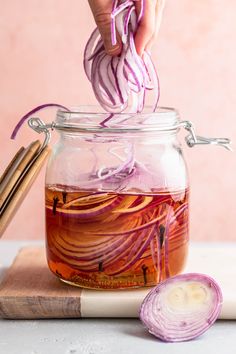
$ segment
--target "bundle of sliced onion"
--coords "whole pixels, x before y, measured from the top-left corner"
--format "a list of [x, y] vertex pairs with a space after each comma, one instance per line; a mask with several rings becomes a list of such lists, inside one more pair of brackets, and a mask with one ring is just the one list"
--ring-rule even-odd
[[[159, 98], [159, 81], [153, 63], [149, 54], [145, 52], [142, 58], [137, 54], [134, 41], [134, 37], [139, 21], [143, 14], [143, 7], [138, 18], [135, 11], [134, 1], [120, 1], [114, 0], [111, 16], [111, 29], [112, 43], [116, 44], [116, 31], [118, 32], [122, 41], [122, 51], [120, 55], [115, 57], [106, 54], [104, 46], [100, 35], [98, 29], [95, 29], [88, 41], [84, 53], [84, 68], [87, 76], [92, 85], [93, 90], [96, 97], [101, 106], [107, 111], [111, 113], [121, 112], [127, 109], [129, 112], [140, 113], [144, 109], [146, 90], [153, 90], [154, 94], [152, 110], [155, 111]], [[131, 97], [132, 103], [130, 101]]]
[[221, 309], [223, 300], [221, 291], [219, 285], [210, 277], [206, 275], [197, 273], [189, 273], [176, 276], [168, 279], [162, 282], [156, 287], [151, 290], [142, 303], [140, 311], [140, 318], [151, 334], [164, 341], [171, 342], [177, 342], [190, 340], [204, 333], [210, 327], [211, 327], [218, 317]]

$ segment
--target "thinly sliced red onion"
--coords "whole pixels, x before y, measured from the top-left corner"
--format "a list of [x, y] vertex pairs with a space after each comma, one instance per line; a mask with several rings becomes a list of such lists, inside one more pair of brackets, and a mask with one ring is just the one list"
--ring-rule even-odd
[[[104, 45], [102, 41], [103, 40], [99, 40], [94, 50], [94, 52], [91, 57], [88, 58], [88, 61], [91, 61], [93, 58], [104, 50]], [[88, 80], [91, 81], [91, 78]]]
[[154, 90], [153, 110], [156, 109], [159, 98], [159, 84], [156, 72], [150, 58], [146, 53], [143, 59], [137, 54], [134, 42], [134, 37], [138, 24], [142, 17], [144, 12], [144, 1], [141, 1], [141, 9], [138, 19], [135, 12], [134, 0], [130, 0], [122, 1], [114, 0], [112, 5], [111, 22], [111, 36], [112, 44], [115, 45], [117, 41], [116, 36], [117, 31], [122, 39], [122, 50], [121, 55], [116, 57], [116, 65], [113, 57], [106, 54], [105, 49], [101, 43], [101, 37], [96, 29], [92, 34], [86, 46], [84, 54], [84, 66], [86, 74], [91, 82], [95, 95], [98, 101], [105, 110], [111, 113], [117, 113], [127, 110], [138, 113], [142, 111], [145, 105], [146, 91]]
[[151, 290], [148, 295], [144, 299], [140, 309], [140, 318], [151, 334], [164, 341], [169, 342], [177, 342], [190, 340], [199, 336], [205, 332], [215, 322], [219, 315], [221, 310], [223, 300], [220, 288], [216, 281], [207, 275], [194, 273], [180, 275], [167, 279]]
[[126, 1], [117, 6], [112, 12], [111, 14], [111, 18], [114, 18], [115, 17], [122, 12], [127, 8], [130, 8], [128, 7], [133, 6], [133, 1], [131, 0], [127, 0], [129, 1]]
[[125, 241], [125, 239], [119, 238], [121, 239], [117, 239], [112, 242], [106, 242], [106, 244], [105, 245], [101, 245], [97, 247], [93, 247], [93, 248], [92, 252], [90, 249], [86, 250], [82, 249], [81, 246], [70, 246], [69, 242], [64, 241], [62, 237], [60, 239], [56, 238], [54, 238], [55, 245], [59, 245], [57, 247], [63, 251], [69, 252], [70, 256], [74, 254], [78, 261], [93, 261], [93, 265], [99, 262], [100, 261], [104, 261], [109, 258], [109, 256], [115, 252], [117, 252], [117, 248], [121, 246]]
[[54, 252], [57, 250], [59, 253], [59, 257], [66, 261], [67, 262], [71, 262], [76, 269], [76, 265], [80, 270], [85, 271], [92, 271], [96, 270], [98, 262], [103, 262], [103, 267], [107, 267], [112, 265], [112, 263], [116, 262], [129, 252], [129, 248], [133, 245], [136, 235], [134, 234], [129, 237], [123, 240], [117, 248], [112, 248], [108, 253], [104, 252], [101, 252], [99, 256], [94, 259], [85, 259], [81, 260], [80, 257], [78, 257], [74, 255], [68, 255], [68, 251], [63, 250], [57, 243], [57, 247], [54, 247]]
[[117, 77], [117, 68], [119, 63], [119, 59], [116, 57], [111, 59], [111, 67], [114, 78], [115, 86], [116, 86], [118, 95], [119, 95], [120, 101], [123, 105], [125, 104], [119, 85]]
[[113, 105], [116, 105], [116, 97], [113, 96], [117, 94], [116, 93], [113, 86], [110, 84], [109, 77], [105, 75], [104, 76], [101, 74], [108, 66], [110, 62], [109, 57], [106, 55], [102, 54], [99, 61], [98, 62], [98, 76], [100, 84], [102, 88], [106, 93], [107, 96]]
[[[115, 73], [114, 67], [112, 63], [112, 61], [109, 61], [107, 68], [108, 79], [109, 81], [112, 86], [112, 90], [115, 91], [117, 90], [116, 80], [115, 77], [114, 73]], [[122, 98], [120, 97], [119, 97], [120, 99]]]
[[168, 210], [166, 220], [164, 232], [164, 258], [165, 270], [165, 274], [166, 278], [168, 278], [170, 277], [169, 264], [169, 232], [171, 220], [172, 215], [174, 215], [175, 214], [173, 210], [172, 205], [167, 205]]
[[161, 250], [162, 244], [161, 246], [160, 229], [159, 224], [157, 227], [156, 225], [155, 241], [156, 241], [157, 251], [156, 256], [157, 260], [158, 276], [158, 280], [157, 278], [158, 284], [161, 280], [162, 272], [162, 263]]
[[85, 47], [84, 54], [84, 58], [83, 63], [85, 72], [87, 77], [90, 82], [91, 80], [91, 70], [93, 61], [91, 60], [93, 59], [98, 55], [97, 50], [97, 45], [100, 39], [101, 44], [102, 42], [103, 44], [101, 37], [100, 37], [98, 28], [96, 28], [92, 33]]
[[[147, 52], [144, 52], [143, 59], [148, 75], [146, 77], [147, 81], [149, 79], [150, 81], [146, 83], [146, 89], [154, 90], [154, 101], [152, 109], [154, 112], [156, 109], [159, 101], [160, 95], [160, 87], [158, 75], [157, 75], [155, 67], [150, 56]], [[151, 81], [151, 86], [150, 84]]]
[[66, 107], [62, 105], [53, 103], [46, 103], [48, 104], [43, 104], [39, 106], [36, 107], [23, 116], [17, 124], [14, 129], [11, 135], [11, 139], [13, 139], [14, 140], [16, 136], [18, 131], [26, 120], [28, 120], [31, 116], [37, 112], [38, 112], [46, 108], [51, 108], [49, 107], [56, 108], [60, 108], [64, 110], [68, 111], [70, 110]]
[[[80, 210], [77, 209], [75, 210], [72, 209], [68, 210], [62, 206], [61, 208], [57, 208], [56, 213], [58, 214], [69, 218], [70, 217], [81, 219], [85, 219], [94, 218], [101, 214], [102, 214], [110, 210], [114, 207], [120, 203], [121, 199], [120, 197], [115, 197], [110, 200], [107, 201], [103, 204], [99, 206], [95, 206], [94, 208], [90, 208], [89, 210], [84, 209]], [[47, 210], [48, 209], [53, 211], [53, 206], [47, 206]]]
[[119, 0], [114, 0], [112, 6], [112, 12], [117, 8]]
[[111, 120], [114, 115], [115, 114], [110, 114], [107, 118], [103, 120], [100, 124], [102, 127], [105, 127], [107, 122]]
[[[130, 54], [130, 60], [132, 60], [136, 64], [138, 68], [137, 70], [138, 70], [142, 73], [144, 78], [148, 75], [149, 77], [149, 73], [147, 73], [147, 70], [144, 63], [142, 58], [137, 54], [134, 39], [134, 34], [131, 32], [130, 31], [129, 38], [129, 49], [128, 54]], [[145, 79], [144, 81], [144, 86], [145, 84]]]
[[[114, 232], [97, 232], [96, 235], [101, 236], [109, 236], [107, 237], [114, 236], [120, 236], [129, 235], [129, 234], [143, 230], [145, 230], [149, 228], [153, 225], [159, 222], [166, 217], [164, 216], [166, 215], [161, 215], [152, 220], [153, 221], [147, 222], [147, 223], [129, 230]], [[91, 232], [90, 233], [91, 235], [95, 235], [95, 233]]]
[[[130, 83], [131, 89], [132, 90], [137, 93], [141, 91], [142, 83], [143, 85], [142, 78], [138, 77], [137, 73], [135, 71], [132, 67], [127, 60], [126, 58], [124, 61], [125, 66], [123, 70], [127, 73], [126, 68], [128, 69], [128, 72], [133, 79]], [[125, 75], [126, 79], [130, 81], [129, 75]]]
[[122, 101], [124, 102], [128, 102], [129, 92], [130, 92], [128, 82], [123, 79], [123, 73], [125, 62], [125, 57], [126, 53], [124, 50], [120, 57], [119, 63], [118, 63], [116, 71], [117, 81], [118, 86], [122, 97]]
[[119, 208], [113, 211], [113, 213], [118, 213], [122, 214], [125, 213], [126, 215], [132, 213], [136, 213], [134, 212], [140, 211], [145, 208], [150, 204], [153, 199], [153, 197], [149, 197], [145, 196], [141, 198], [140, 203], [134, 206], [132, 206], [128, 208]]
[[81, 196], [77, 198], [73, 199], [68, 202], [63, 204], [63, 208], [66, 209], [75, 206], [75, 205], [78, 206], [78, 205], [83, 206], [87, 204], [91, 205], [96, 204], [99, 200], [99, 203], [112, 199], [114, 199], [117, 197], [114, 195], [103, 192], [96, 192], [94, 193], [88, 194], [84, 196]]
[[144, 14], [145, 6], [145, 0], [141, 0], [140, 2], [141, 8], [140, 6], [140, 10], [137, 21], [138, 23], [139, 24]]
[[129, 257], [127, 261], [124, 265], [117, 269], [113, 272], [108, 275], [110, 275], [114, 276], [126, 271], [136, 263], [141, 257], [149, 246], [152, 239], [153, 239], [154, 235], [154, 227], [148, 232], [142, 233], [142, 241], [144, 241], [142, 245], [142, 242], [140, 247], [139, 240], [136, 240], [136, 243], [133, 244], [133, 250], [131, 256], [132, 257]]
[[111, 41], [113, 46], [117, 44], [116, 32], [115, 23], [115, 18], [112, 18], [111, 21]]
[[131, 6], [127, 12], [125, 16], [124, 29], [124, 34], [127, 35], [128, 33], [129, 22], [131, 25], [132, 31], [135, 31], [136, 29], [136, 22], [133, 22], [131, 18], [133, 11], [135, 11], [135, 6]]

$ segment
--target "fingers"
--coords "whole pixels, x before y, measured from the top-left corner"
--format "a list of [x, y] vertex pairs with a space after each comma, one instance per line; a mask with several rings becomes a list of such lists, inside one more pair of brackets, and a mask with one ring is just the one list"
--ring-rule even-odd
[[156, 25], [155, 34], [157, 35], [158, 32], [161, 24], [163, 12], [165, 4], [165, 1], [167, 0], [157, 0], [156, 7]]
[[156, 7], [156, 18], [155, 31], [152, 37], [146, 46], [145, 50], [150, 53], [151, 53], [151, 50], [156, 39], [160, 28], [162, 17], [164, 7], [165, 3], [165, 0], [157, 0]]
[[[157, 37], [159, 30], [162, 18], [163, 11], [165, 4], [165, 0], [156, 0], [155, 2], [154, 0], [155, 6], [155, 11], [153, 11], [152, 18], [154, 13], [154, 19], [155, 23], [154, 27], [154, 31], [153, 32], [153, 27], [150, 31], [144, 30], [148, 33], [146, 35], [145, 42], [142, 38], [142, 33], [140, 34], [140, 38], [136, 39], [137, 42], [137, 40], [141, 42], [141, 46], [139, 43], [136, 43], [136, 47], [139, 52], [140, 55], [142, 55], [144, 49], [145, 50], [150, 53], [153, 45]], [[137, 11], [139, 11], [140, 5], [140, 0], [137, 1]], [[144, 3], [149, 1], [148, 0], [144, 1]], [[145, 8], [143, 12], [146, 12]]]
[[[137, 52], [142, 57], [144, 50], [150, 51], [158, 33], [162, 17], [163, 7], [164, 9], [165, 0], [143, 0], [143, 12], [142, 9], [142, 0], [135, 0], [135, 6], [138, 17], [140, 13], [142, 11], [142, 16], [135, 36], [135, 44]], [[107, 54], [114, 56], [119, 55], [122, 49], [122, 45], [120, 37], [117, 32], [117, 41], [116, 45], [112, 46], [111, 35], [111, 24], [112, 0], [88, 0], [90, 6], [96, 23], [102, 37]]]
[[106, 49], [107, 54], [114, 56], [119, 55], [121, 51], [122, 47], [121, 41], [119, 36], [117, 34], [117, 44], [113, 46], [111, 40], [111, 19], [112, 5], [112, 1], [110, 0], [88, 0], [91, 9], [96, 23], [99, 30], [104, 43], [105, 51]]
[[[153, 36], [155, 31], [155, 27], [156, 17], [155, 13], [156, 4], [156, 0], [143, 0], [144, 9], [143, 10], [143, 15], [140, 21], [135, 37], [135, 44], [137, 52], [141, 57], [147, 45]], [[138, 16], [141, 10], [141, 2], [140, 0], [136, 0], [135, 5]]]

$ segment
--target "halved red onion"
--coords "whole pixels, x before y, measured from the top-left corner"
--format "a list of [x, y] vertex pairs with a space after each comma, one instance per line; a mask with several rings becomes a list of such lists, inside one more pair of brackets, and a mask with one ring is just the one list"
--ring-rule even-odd
[[197, 273], [189, 273], [176, 276], [168, 279], [162, 282], [150, 291], [143, 301], [140, 310], [140, 318], [143, 323], [148, 329], [151, 334], [164, 341], [169, 342], [174, 342], [187, 341], [199, 336], [212, 326], [220, 314], [223, 300], [221, 289], [214, 279], [206, 275]]

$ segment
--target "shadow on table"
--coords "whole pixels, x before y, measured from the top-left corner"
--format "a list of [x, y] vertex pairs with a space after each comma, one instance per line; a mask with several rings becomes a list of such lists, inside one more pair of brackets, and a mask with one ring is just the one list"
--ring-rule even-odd
[[[134, 328], [124, 329], [123, 328], [122, 333], [127, 335], [130, 336], [146, 340], [150, 341], [155, 342], [166, 344], [174, 344], [170, 342], [166, 342], [159, 339], [153, 335], [149, 333], [147, 329], [140, 324], [140, 327], [134, 326]], [[204, 338], [205, 334], [202, 334], [202, 335], [198, 337], [188, 341], [180, 342], [178, 342], [184, 344], [182, 343], [196, 342], [200, 342], [205, 339]]]
[[122, 333], [127, 335], [130, 336], [134, 337], [151, 341], [156, 342], [161, 342], [160, 340], [149, 333], [148, 330], [143, 327], [142, 328], [140, 323], [140, 328], [138, 328], [136, 327], [123, 330], [122, 329]]

